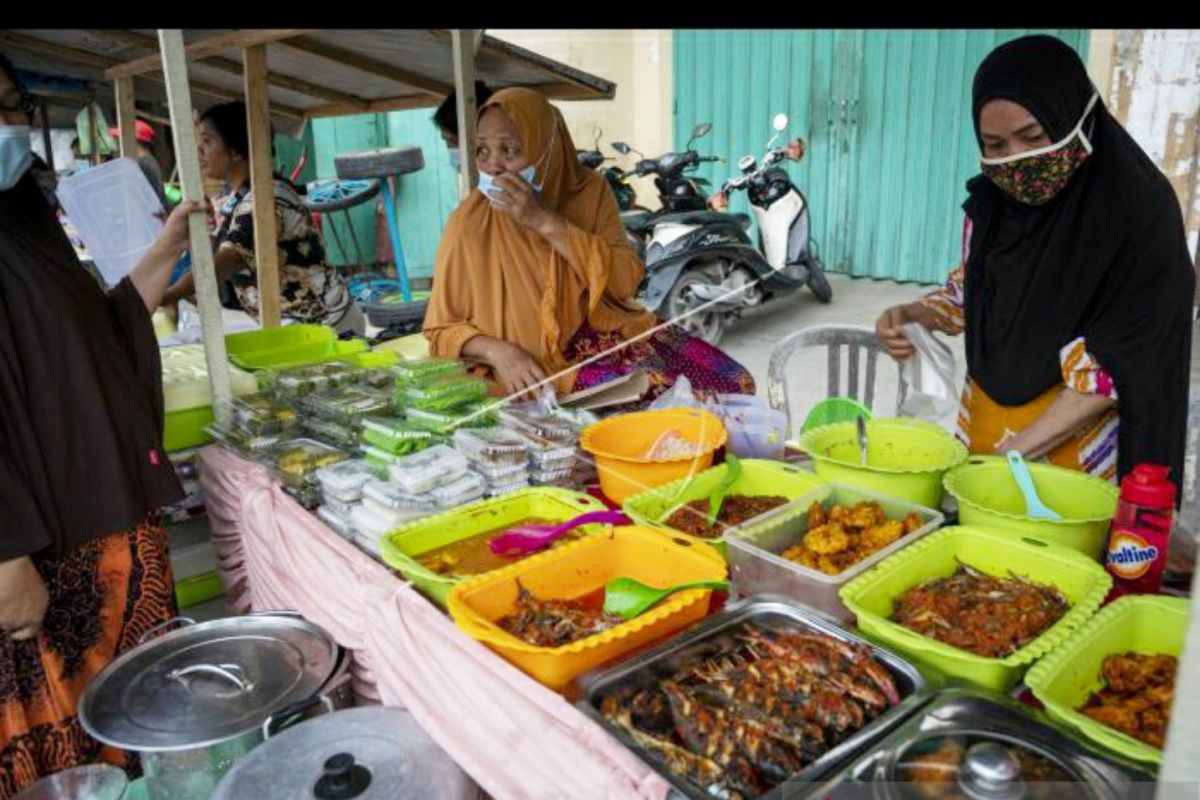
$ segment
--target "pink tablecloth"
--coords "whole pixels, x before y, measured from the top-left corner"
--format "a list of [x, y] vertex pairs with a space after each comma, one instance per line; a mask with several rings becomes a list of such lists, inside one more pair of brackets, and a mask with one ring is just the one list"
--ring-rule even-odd
[[201, 477], [228, 602], [239, 612], [291, 608], [330, 631], [341, 645], [353, 651], [355, 688], [361, 699], [407, 708], [418, 722], [488, 793], [499, 800], [630, 799], [663, 800], [669, 785], [576, 708], [458, 630], [451, 621], [396, 574], [323, 525], [274, 485], [267, 469], [213, 447], [202, 454]]

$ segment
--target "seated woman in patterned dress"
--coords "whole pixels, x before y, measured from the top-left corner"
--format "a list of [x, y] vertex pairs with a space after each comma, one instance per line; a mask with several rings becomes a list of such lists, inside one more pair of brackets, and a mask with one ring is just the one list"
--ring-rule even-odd
[[[249, 148], [245, 104], [234, 102], [211, 107], [200, 117], [198, 147], [201, 170], [207, 179], [222, 181], [226, 193], [216, 202], [217, 224], [213, 243], [214, 261], [219, 280], [231, 282], [237, 305], [257, 319], [259, 308], [254, 236], [254, 200], [249, 177]], [[281, 314], [285, 321], [324, 324], [360, 335], [365, 328], [364, 316], [351, 297], [343, 277], [326, 260], [325, 246], [305, 203], [289, 182], [277, 176], [274, 182]], [[194, 294], [193, 275], [189, 272], [168, 289], [163, 305], [171, 307]]]
[[663, 392], [685, 373], [695, 391], [754, 393], [754, 381], [745, 369], [716, 348], [655, 317], [634, 300], [645, 269], [627, 243], [614, 196], [602, 177], [578, 164], [575, 148], [560, 113], [540, 93], [525, 89], [505, 89], [494, 94], [480, 112], [476, 161], [480, 174], [479, 185], [450, 217], [437, 252], [433, 292], [423, 327], [434, 355], [473, 361], [499, 391], [518, 395], [549, 381], [561, 393], [586, 388], [641, 368], [651, 379], [647, 401]]
[[959, 432], [973, 452], [985, 454], [1010, 450], [1112, 480], [1144, 461], [1171, 466], [1175, 482], [1181, 481], [1188, 392], [1194, 276], [1186, 244], [1180, 207], [1170, 184], [1104, 107], [1077, 54], [1059, 39], [1032, 35], [998, 47], [980, 66], [974, 84], [974, 114], [983, 174], [968, 182], [962, 264], [941, 289], [915, 303], [888, 309], [877, 323], [878, 336], [896, 358], [908, 358], [914, 349], [901, 330], [907, 321], [952, 334], [965, 333], [969, 376], [962, 403]]

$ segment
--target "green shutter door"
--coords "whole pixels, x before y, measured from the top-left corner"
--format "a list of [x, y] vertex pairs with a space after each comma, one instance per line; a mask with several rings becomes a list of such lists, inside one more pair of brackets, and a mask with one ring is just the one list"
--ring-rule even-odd
[[[930, 283], [939, 282], [959, 257], [963, 185], [979, 168], [970, 110], [970, 88], [975, 68], [995, 45], [1033, 31], [1018, 30], [922, 31], [840, 30], [836, 31], [676, 31], [674, 39], [675, 145], [682, 148], [695, 122], [712, 121], [715, 130], [697, 146], [702, 153], [726, 157], [726, 164], [707, 165], [699, 172], [719, 186], [742, 155], [761, 156], [774, 113], [787, 113], [792, 120], [787, 135], [803, 137], [808, 147], [803, 163], [787, 167], [810, 202], [814, 237], [828, 267], [858, 276]], [[1059, 36], [1086, 58], [1087, 30], [1041, 31]], [[743, 193], [732, 202], [735, 212], [749, 210]]]

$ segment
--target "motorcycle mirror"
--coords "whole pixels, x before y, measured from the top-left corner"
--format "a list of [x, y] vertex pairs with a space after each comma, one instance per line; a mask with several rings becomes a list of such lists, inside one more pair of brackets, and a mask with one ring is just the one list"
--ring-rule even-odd
[[626, 143], [618, 141], [619, 142], [613, 142], [611, 146], [616, 152], [623, 155], [627, 155], [631, 152], [631, 148]]
[[600, 150], [599, 146], [603, 131], [599, 125], [594, 128], [594, 150]]
[[789, 121], [788, 115], [781, 113], [774, 116], [772, 126], [775, 131], [780, 133], [787, 129]]
[[692, 138], [695, 139], [701, 138], [706, 135], [712, 130], [712, 123], [705, 122], [697, 125], [694, 129], [692, 134]]
[[756, 165], [756, 161], [754, 157], [750, 155], [747, 155], [740, 159], [738, 163], [739, 170], [744, 173], [752, 171]]

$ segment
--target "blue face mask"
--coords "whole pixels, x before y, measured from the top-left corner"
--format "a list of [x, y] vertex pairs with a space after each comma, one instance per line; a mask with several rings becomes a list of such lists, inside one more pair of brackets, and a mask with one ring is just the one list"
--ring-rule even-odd
[[453, 148], [448, 151], [449, 162], [452, 168], [456, 171], [461, 171], [461, 154], [459, 149]]
[[33, 157], [30, 138], [30, 125], [0, 125], [0, 191], [11, 189], [29, 169], [33, 162]]
[[[543, 188], [543, 183], [535, 183], [537, 168], [548, 158], [557, 133], [556, 129], [544, 153], [537, 163], [527, 166], [518, 173], [521, 178], [533, 188], [535, 192], [541, 192]], [[490, 193], [494, 186], [494, 177], [481, 171], [478, 176], [477, 188], [491, 201]]]

